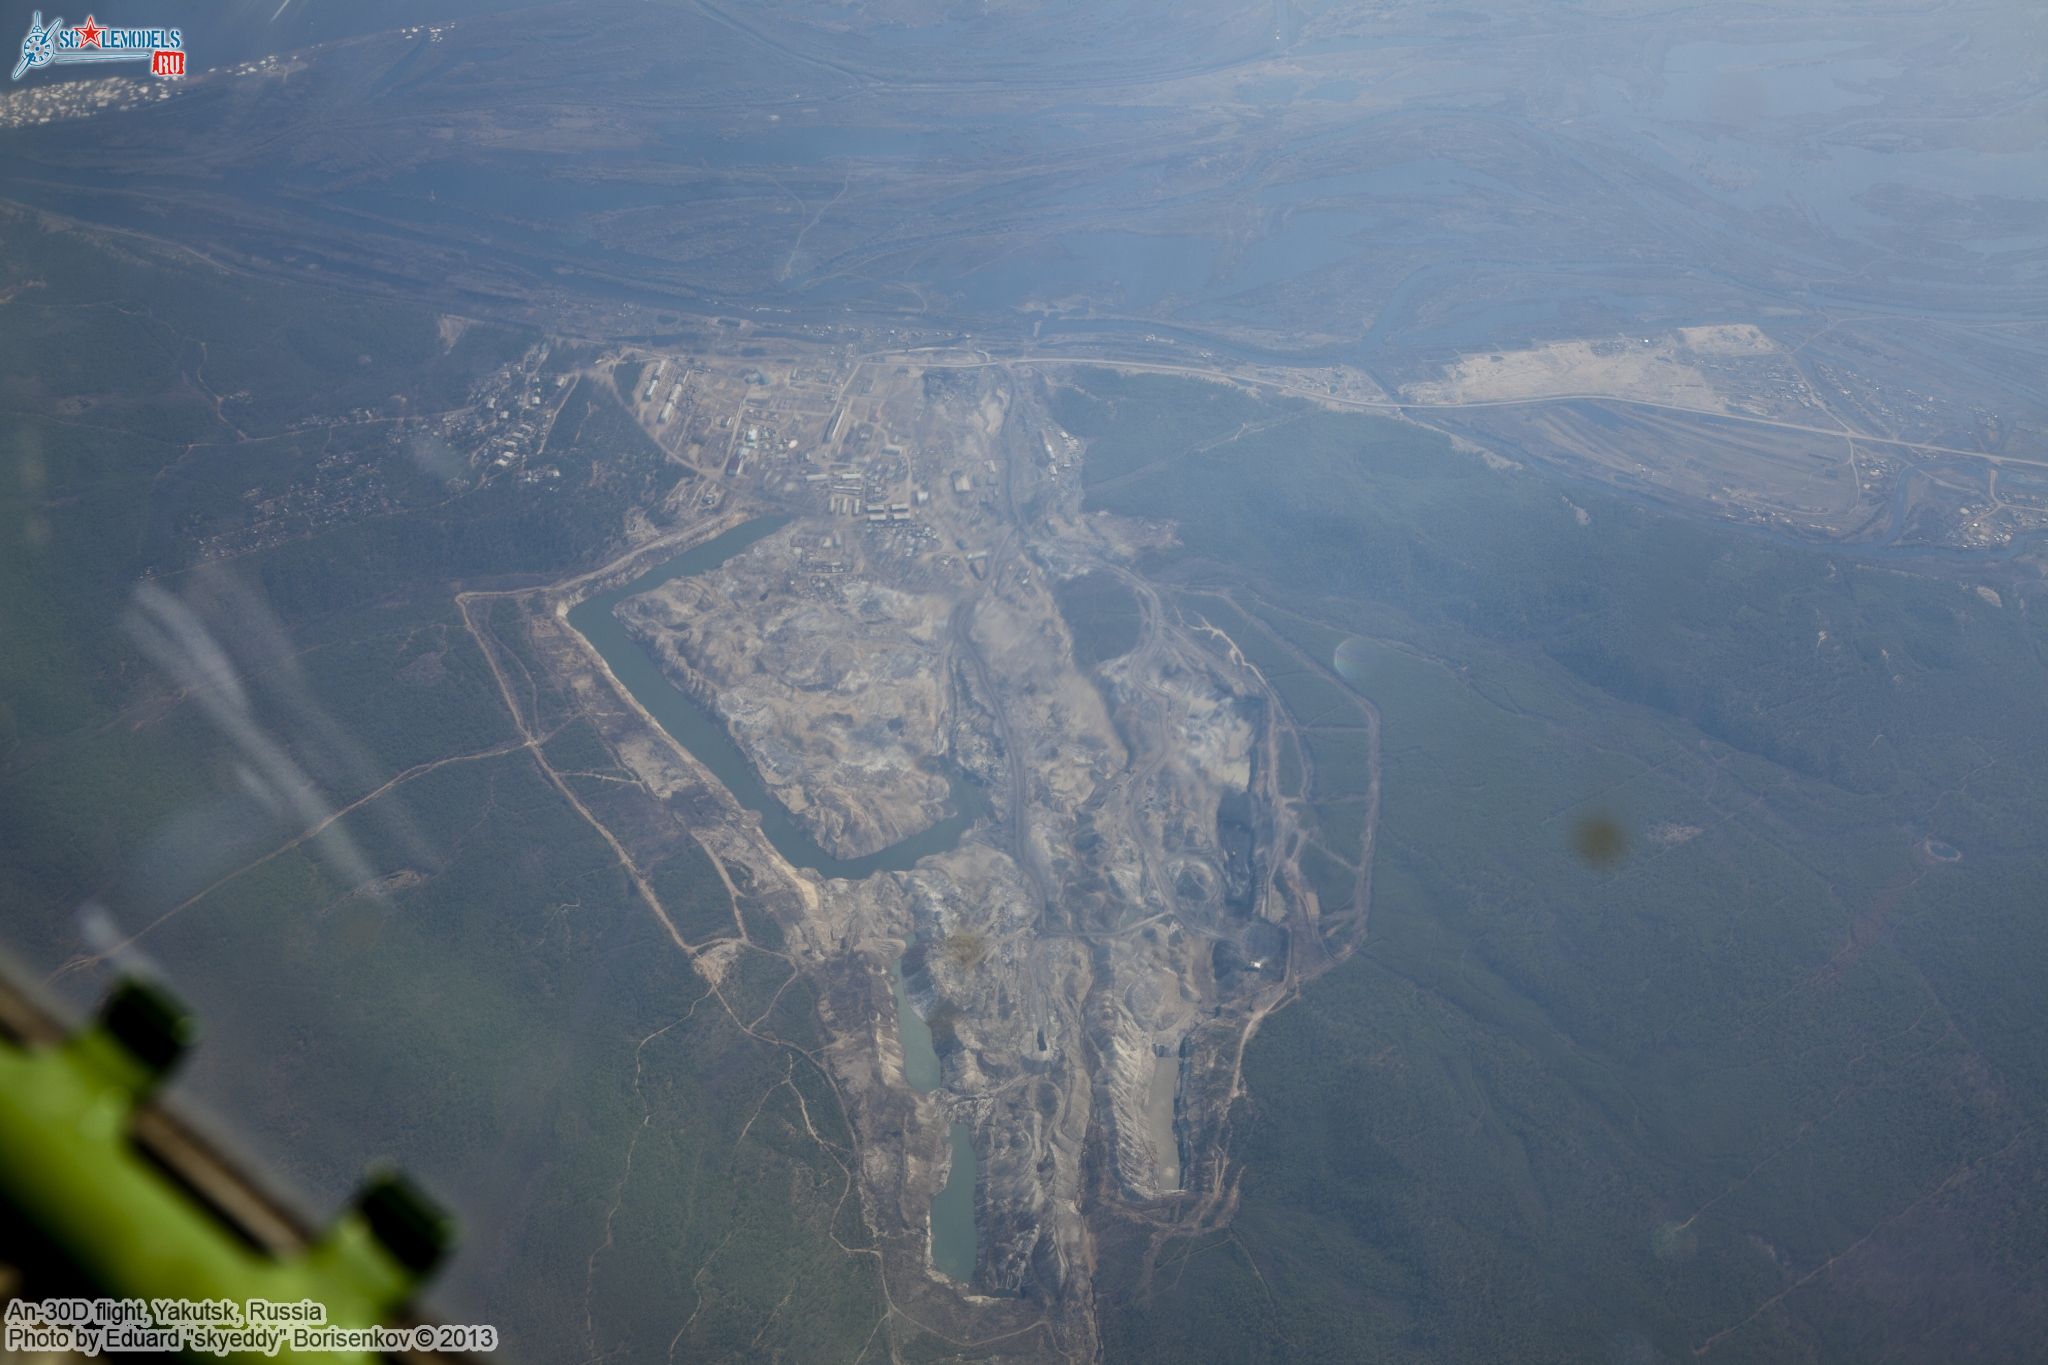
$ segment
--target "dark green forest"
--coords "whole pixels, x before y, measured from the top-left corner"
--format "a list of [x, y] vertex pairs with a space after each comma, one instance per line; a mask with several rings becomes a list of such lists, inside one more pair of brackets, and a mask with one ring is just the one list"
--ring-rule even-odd
[[[1086, 371], [1055, 396], [1060, 421], [1089, 440], [1089, 507], [1176, 522], [1179, 544], [1145, 567], [1179, 589], [1179, 609], [1223, 628], [1267, 676], [1302, 741], [1282, 762], [1319, 834], [1304, 868], [1325, 900], [1355, 839], [1363, 756], [1336, 693], [1368, 699], [1382, 716], [1383, 805], [1364, 945], [1261, 1028], [1250, 1050], [1241, 1124], [1242, 1205], [1227, 1232], [1168, 1245], [1152, 1272], [1102, 1286], [1108, 1355], [1124, 1360], [1639, 1361], [1934, 1359], [1959, 1330], [2020, 1360], [2033, 1346], [1998, 1336], [2002, 1311], [2048, 1248], [2048, 1204], [2038, 1184], [2048, 1073], [2043, 853], [2044, 641], [2007, 569], [1793, 544], [1673, 515], [1523, 470], [1494, 471], [1427, 430], [1179, 381]], [[1592, 820], [1618, 830], [1619, 857], [1589, 863], [1574, 832]], [[1955, 863], [1928, 856], [1930, 837], [1963, 851]]]

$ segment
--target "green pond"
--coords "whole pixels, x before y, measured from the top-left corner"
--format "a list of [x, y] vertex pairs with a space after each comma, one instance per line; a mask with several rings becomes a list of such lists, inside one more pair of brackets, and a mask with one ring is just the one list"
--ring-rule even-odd
[[903, 982], [900, 961], [891, 964], [892, 988], [899, 1021], [899, 1034], [902, 1040], [906, 1079], [913, 1089], [921, 1093], [926, 1093], [936, 1088], [941, 1080], [940, 1064], [935, 1052], [930, 1028], [908, 999]]
[[972, 1281], [977, 1255], [977, 1241], [975, 1224], [976, 1158], [968, 1125], [955, 1121], [950, 1132], [951, 1162], [947, 1184], [933, 1201], [931, 1213], [931, 1259], [935, 1269], [964, 1285]]

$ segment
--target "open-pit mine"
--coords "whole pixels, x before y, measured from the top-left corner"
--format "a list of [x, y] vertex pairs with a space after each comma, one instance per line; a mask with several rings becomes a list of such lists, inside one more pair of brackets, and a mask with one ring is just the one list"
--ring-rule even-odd
[[[820, 1056], [854, 1134], [847, 1180], [895, 1310], [960, 1345], [1037, 1358], [1095, 1353], [1090, 1272], [1105, 1228], [1157, 1238], [1219, 1224], [1235, 1205], [1227, 1132], [1244, 1040], [1305, 969], [1288, 946], [1318, 908], [1296, 872], [1294, 815], [1275, 784], [1282, 716], [1258, 675], [1212, 625], [1188, 621], [1133, 566], [1168, 530], [1081, 511], [1081, 443], [1049, 418], [1046, 370], [852, 355], [725, 367], [699, 356], [615, 357], [659, 378], [620, 393], [682, 469], [665, 505], [642, 510], [635, 549], [603, 570], [544, 588], [466, 595], [463, 611], [489, 653], [507, 704], [532, 739], [565, 719], [546, 713], [544, 679], [596, 726], [618, 769], [608, 782], [550, 767], [555, 783], [611, 842], [675, 945], [751, 1031], [773, 1038], [772, 1010], [742, 1011], [734, 996], [746, 972], [802, 976], [814, 987], [827, 1043]], [[689, 839], [709, 853], [735, 902], [729, 923], [686, 925], [650, 871]], [[1117, 628], [1063, 616], [1056, 590], [1084, 575], [1116, 604]]]

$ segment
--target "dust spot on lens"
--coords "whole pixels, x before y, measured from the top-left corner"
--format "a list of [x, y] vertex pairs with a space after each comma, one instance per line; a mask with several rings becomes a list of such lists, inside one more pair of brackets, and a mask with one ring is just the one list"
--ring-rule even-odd
[[1612, 865], [1623, 857], [1627, 850], [1627, 838], [1620, 824], [1609, 816], [1595, 815], [1582, 818], [1573, 829], [1572, 846], [1577, 856], [1589, 866], [1600, 867]]

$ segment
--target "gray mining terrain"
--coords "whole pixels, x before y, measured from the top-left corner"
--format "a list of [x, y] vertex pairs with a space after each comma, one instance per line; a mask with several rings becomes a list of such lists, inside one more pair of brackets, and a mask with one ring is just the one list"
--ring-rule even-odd
[[[646, 520], [671, 523], [613, 566], [546, 589], [466, 596], [463, 610], [489, 647], [509, 706], [532, 735], [554, 720], [531, 712], [534, 669], [565, 683], [630, 780], [595, 785], [558, 772], [560, 788], [614, 838], [628, 867], [654, 867], [683, 839], [700, 842], [734, 890], [735, 918], [718, 933], [685, 933], [644, 876], [639, 889], [702, 976], [734, 1001], [764, 964], [814, 984], [829, 1037], [824, 1062], [856, 1131], [851, 1182], [896, 1307], [959, 1343], [1085, 1356], [1095, 1352], [1090, 1280], [1101, 1219], [1133, 1222], [1158, 1237], [1220, 1224], [1236, 1198], [1226, 1130], [1247, 1036], [1305, 974], [1321, 908], [1294, 866], [1295, 819], [1274, 782], [1281, 710], [1225, 637], [1173, 611], [1131, 565], [1165, 530], [1079, 510], [1082, 444], [1049, 418], [1044, 373], [1026, 368], [801, 358], [726, 382], [715, 359], [685, 357], [707, 430], [728, 434], [703, 471]], [[934, 1199], [956, 1175], [948, 1136], [963, 1127], [975, 1158], [973, 1229], [934, 1219]], [[1065, 615], [1055, 591], [1086, 575], [1102, 608]], [[936, 1054], [938, 1083], [915, 1085], [905, 1048]], [[779, 945], [748, 929], [741, 902], [774, 917]], [[649, 572], [697, 546], [705, 566]]]

